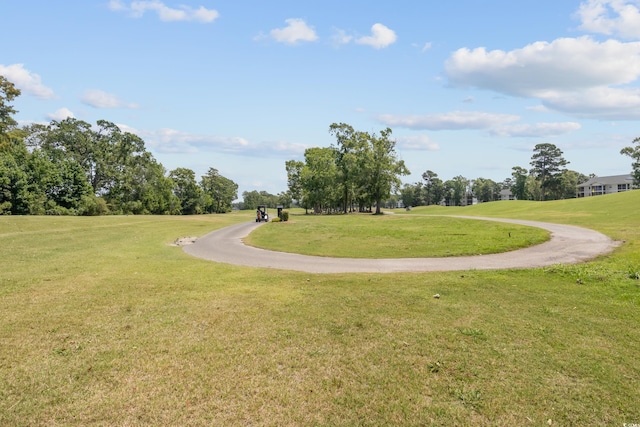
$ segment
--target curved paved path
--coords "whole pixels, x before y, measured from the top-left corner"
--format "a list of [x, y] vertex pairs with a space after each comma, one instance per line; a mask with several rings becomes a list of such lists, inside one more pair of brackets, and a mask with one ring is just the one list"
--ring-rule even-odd
[[192, 245], [184, 246], [183, 250], [193, 256], [213, 261], [238, 265], [299, 271], [313, 273], [336, 273], [369, 272], [379, 273], [506, 269], [515, 268], [532, 268], [560, 264], [571, 264], [587, 261], [603, 254], [610, 253], [619, 243], [598, 232], [580, 227], [532, 221], [477, 217], [457, 216], [463, 218], [510, 223], [538, 227], [551, 232], [551, 239], [545, 243], [514, 251], [497, 254], [441, 258], [359, 259], [310, 256], [265, 250], [244, 245], [242, 239], [263, 223], [247, 222], [214, 231], [195, 241]]

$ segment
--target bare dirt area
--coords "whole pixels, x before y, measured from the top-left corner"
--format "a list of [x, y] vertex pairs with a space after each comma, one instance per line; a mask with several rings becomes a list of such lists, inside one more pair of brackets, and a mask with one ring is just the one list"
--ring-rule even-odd
[[193, 244], [197, 241], [198, 237], [187, 236], [189, 237], [182, 237], [178, 238], [171, 244], [169, 245], [174, 246], [180, 246], [180, 247], [189, 245]]

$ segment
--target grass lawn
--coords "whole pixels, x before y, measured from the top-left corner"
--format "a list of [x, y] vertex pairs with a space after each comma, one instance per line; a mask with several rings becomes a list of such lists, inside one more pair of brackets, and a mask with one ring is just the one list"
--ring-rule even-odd
[[[558, 202], [498, 202], [464, 208], [424, 207], [406, 214], [427, 226], [421, 215], [473, 215], [529, 219], [585, 226], [626, 242], [612, 254], [586, 264], [522, 270], [387, 274], [312, 274], [224, 265], [189, 257], [180, 248], [168, 245], [178, 237], [203, 235], [214, 229], [253, 219], [253, 212], [211, 216], [177, 217], [0, 217], [0, 426], [248, 425], [259, 426], [315, 425], [320, 426], [439, 425], [614, 425], [640, 422], [640, 240], [640, 190], [626, 193]], [[372, 216], [336, 217], [378, 228], [384, 223]], [[462, 224], [461, 233], [476, 227]]]
[[445, 257], [500, 253], [541, 243], [549, 239], [548, 231], [532, 227], [486, 221], [434, 216], [398, 215], [366, 215], [365, 219], [360, 215], [330, 215], [326, 216], [292, 215], [288, 222], [270, 223], [256, 230], [244, 240], [247, 244], [261, 248], [309, 255], [360, 258], [400, 258]]

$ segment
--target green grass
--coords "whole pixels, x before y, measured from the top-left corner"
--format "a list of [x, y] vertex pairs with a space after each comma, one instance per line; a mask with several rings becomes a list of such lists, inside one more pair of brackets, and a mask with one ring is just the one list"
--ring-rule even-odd
[[251, 213], [214, 216], [68, 218], [0, 217], [0, 425], [22, 426], [153, 425], [329, 425], [443, 425], [556, 425], [620, 425], [640, 422], [640, 328], [640, 216], [640, 191], [587, 199], [544, 203], [500, 202], [465, 208], [417, 208], [410, 214], [456, 214], [521, 218], [588, 226], [626, 242], [615, 253], [586, 264], [526, 270], [435, 273], [319, 275], [224, 265], [188, 257], [180, 248], [167, 245], [180, 236], [200, 236], [216, 228], [252, 219]]
[[395, 258], [444, 257], [498, 253], [517, 249], [544, 242], [550, 237], [547, 231], [536, 228], [485, 221], [431, 216], [425, 217], [393, 215], [376, 216], [370, 215], [345, 215], [318, 216], [299, 215], [290, 217], [290, 221], [283, 223], [270, 223], [254, 231], [244, 240], [247, 244], [261, 248], [310, 255], [359, 258]]

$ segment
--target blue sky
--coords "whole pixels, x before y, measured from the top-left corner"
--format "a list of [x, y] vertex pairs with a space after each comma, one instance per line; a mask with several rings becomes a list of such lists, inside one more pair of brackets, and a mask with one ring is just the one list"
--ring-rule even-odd
[[640, 135], [640, 0], [488, 0], [367, 2], [363, 1], [152, 0], [142, 1], [118, 0], [1, 0], [0, 26], [6, 36], [0, 51], [0, 73], [15, 83], [23, 95], [14, 102], [20, 123], [46, 122], [72, 116], [93, 124], [102, 118], [142, 137], [151, 153], [169, 170], [182, 166], [195, 170], [198, 180], [211, 166], [239, 184], [239, 192], [261, 189], [275, 194], [286, 189], [285, 160], [302, 159], [305, 148], [333, 144], [328, 125], [344, 121], [359, 130], [374, 132], [391, 127], [398, 153], [412, 173], [404, 182], [417, 182], [425, 170], [432, 170], [445, 180], [460, 175], [470, 179], [489, 178], [499, 182], [510, 176], [513, 165], [528, 168], [535, 144], [551, 142], [563, 150], [569, 168], [585, 174], [612, 175], [629, 173], [632, 160], [618, 153]]

